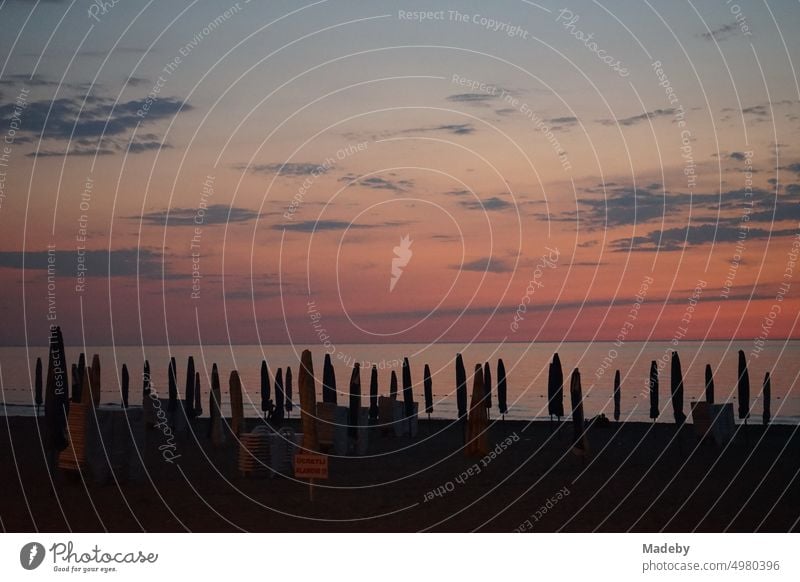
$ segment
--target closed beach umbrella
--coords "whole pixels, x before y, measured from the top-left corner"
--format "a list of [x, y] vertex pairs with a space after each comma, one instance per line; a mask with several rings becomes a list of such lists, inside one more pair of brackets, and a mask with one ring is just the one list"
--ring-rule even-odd
[[714, 382], [712, 369], [709, 363], [705, 368], [705, 399], [708, 404], [714, 404]]
[[86, 357], [84, 353], [80, 353], [77, 368], [77, 382], [73, 384], [72, 391], [72, 402], [82, 402], [83, 395], [82, 390], [86, 382]]
[[271, 393], [269, 371], [266, 360], [262, 360], [260, 372], [260, 385], [261, 409], [264, 414], [265, 418], [269, 418], [271, 414], [273, 404], [271, 400]]
[[95, 407], [99, 406], [101, 399], [101, 392], [102, 388], [101, 383], [101, 368], [99, 355], [94, 353], [91, 367], [88, 371], [87, 375], [89, 379], [89, 393], [91, 396], [91, 402]]
[[361, 391], [360, 364], [356, 362], [351, 374], [349, 390], [349, 415], [348, 420], [349, 430], [349, 434], [352, 438], [356, 438], [360, 410], [361, 408]]
[[187, 367], [185, 387], [184, 408], [188, 419], [194, 418], [194, 407], [195, 399], [194, 392], [196, 376], [195, 366], [193, 357], [189, 356], [187, 363]]
[[194, 415], [197, 417], [202, 416], [203, 412], [202, 403], [201, 390], [200, 375], [197, 371], [195, 375], [194, 396]]
[[398, 384], [396, 372], [392, 369], [390, 379], [390, 399], [397, 399], [398, 388]]
[[292, 374], [291, 367], [287, 367], [285, 377], [285, 383], [284, 388], [286, 401], [285, 406], [286, 411], [289, 418], [293, 409], [293, 403], [292, 399], [293, 395], [293, 389]]
[[685, 422], [686, 416], [683, 411], [684, 403], [684, 386], [681, 366], [679, 357], [677, 352], [673, 350], [671, 361], [671, 372], [670, 376], [671, 388], [671, 398], [674, 417], [676, 424], [681, 425]]
[[579, 370], [575, 368], [571, 376], [570, 391], [572, 409], [574, 440], [574, 452], [582, 454], [587, 453], [587, 448], [584, 436], [585, 427], [585, 423], [582, 399], [582, 390]]
[[468, 456], [485, 456], [488, 452], [488, 439], [487, 430], [488, 420], [486, 408], [484, 402], [485, 394], [485, 390], [483, 386], [483, 366], [476, 364], [474, 373], [472, 394], [470, 404], [468, 423], [468, 431], [466, 447], [466, 452]]
[[656, 361], [652, 361], [650, 369], [649, 382], [650, 408], [649, 416], [655, 422], [659, 415], [659, 385], [657, 365]]
[[425, 411], [429, 416], [433, 411], [432, 380], [429, 365], [425, 363], [423, 377], [424, 393], [425, 407]]
[[621, 390], [620, 371], [616, 370], [614, 381], [614, 390], [613, 394], [614, 408], [614, 420], [618, 422], [620, 417], [621, 399]]
[[316, 414], [316, 400], [315, 383], [312, 356], [310, 350], [303, 350], [301, 357], [301, 361], [298, 379], [298, 390], [300, 398], [302, 428], [303, 430], [303, 448], [309, 451], [317, 451], [318, 445], [315, 416]]
[[548, 382], [548, 412], [551, 417], [556, 416], [559, 421], [564, 416], [563, 397], [563, 370], [559, 355], [555, 353], [549, 369]]
[[459, 352], [456, 358], [456, 394], [458, 414], [459, 419], [467, 416], [467, 378], [462, 356]]
[[404, 413], [406, 418], [413, 416], [414, 410], [414, 404], [411, 374], [409, 361], [408, 358], [404, 358], [402, 366], [403, 395], [404, 407]]
[[45, 449], [50, 455], [51, 470], [53, 469], [58, 453], [66, 448], [68, 443], [67, 428], [67, 420], [69, 401], [69, 392], [68, 379], [66, 371], [66, 359], [62, 333], [59, 327], [52, 327], [50, 332], [48, 366], [45, 391], [45, 428], [44, 439]]
[[750, 392], [749, 373], [747, 368], [747, 364], [744, 352], [739, 349], [738, 356], [738, 415], [740, 419], [744, 419], [745, 425], [750, 415]]
[[771, 381], [770, 374], [768, 371], [765, 375], [763, 383], [763, 414], [762, 419], [765, 426], [769, 424], [771, 419]]
[[38, 417], [40, 408], [43, 403], [43, 371], [41, 358], [37, 357], [35, 369], [35, 397], [36, 413]]
[[335, 371], [331, 361], [330, 354], [325, 354], [323, 369], [322, 390], [322, 398], [324, 403], [337, 403], [337, 391]]
[[123, 363], [121, 374], [121, 386], [122, 404], [123, 408], [127, 408], [129, 401], [129, 384], [130, 380], [127, 366]]
[[218, 446], [222, 444], [224, 438], [222, 430], [221, 405], [222, 400], [221, 395], [221, 387], [219, 373], [216, 363], [212, 364], [211, 385], [211, 389], [209, 395], [209, 434], [214, 445]]
[[272, 424], [279, 425], [283, 422], [284, 418], [285, 394], [283, 379], [282, 368], [277, 370], [275, 381], [275, 404], [274, 409], [271, 415]]
[[[75, 399], [76, 395], [76, 386], [79, 382], [78, 367], [76, 363], [73, 363], [71, 369], [72, 396], [71, 401], [74, 402], [79, 402]], [[78, 391], [81, 389], [77, 389]]]
[[371, 370], [370, 389], [370, 396], [369, 419], [373, 421], [377, 420], [379, 416], [378, 395], [378, 373], [377, 366], [373, 365]]
[[487, 361], [484, 365], [484, 375], [483, 373], [484, 391], [485, 397], [484, 404], [487, 410], [487, 417], [490, 415], [490, 411], [492, 406], [492, 398], [491, 385], [492, 381], [490, 364]]
[[171, 357], [168, 369], [168, 412], [172, 413], [176, 410], [178, 396], [177, 391], [177, 382], [176, 361], [174, 357]]
[[507, 381], [506, 372], [503, 360], [499, 358], [497, 369], [497, 396], [499, 412], [504, 416], [508, 412], [507, 401]]
[[231, 429], [233, 434], [238, 437], [244, 431], [243, 412], [243, 397], [241, 381], [237, 371], [233, 370], [230, 375], [229, 380], [229, 385], [231, 412]]
[[150, 366], [149, 361], [145, 360], [143, 367], [143, 396], [149, 396], [151, 389]]

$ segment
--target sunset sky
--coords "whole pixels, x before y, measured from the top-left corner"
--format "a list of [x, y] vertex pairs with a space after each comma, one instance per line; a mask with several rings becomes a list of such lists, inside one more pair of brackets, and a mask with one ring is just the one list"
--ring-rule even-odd
[[54, 320], [71, 343], [318, 343], [321, 329], [338, 342], [612, 340], [625, 328], [628, 339], [691, 338], [798, 338], [800, 219], [800, 88], [795, 72], [800, 54], [799, 13], [793, 2], [496, 2], [151, 2], [123, 0], [103, 10], [87, 0], [38, 2], [0, 1], [0, 260], [2, 345], [43, 343]]

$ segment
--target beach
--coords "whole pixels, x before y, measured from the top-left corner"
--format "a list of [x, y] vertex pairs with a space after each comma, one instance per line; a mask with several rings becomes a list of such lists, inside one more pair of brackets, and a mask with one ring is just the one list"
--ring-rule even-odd
[[[195, 420], [194, 431], [176, 434], [173, 461], [164, 460], [162, 434], [155, 428], [147, 428], [141, 453], [146, 469], [142, 478], [130, 479], [122, 472], [105, 484], [96, 484], [84, 473], [57, 471], [54, 478], [55, 492], [49, 481], [38, 430], [44, 425], [41, 419], [4, 416], [0, 439], [0, 468], [5, 492], [0, 501], [3, 530], [11, 532], [238, 532], [471, 532], [626, 532], [796, 532], [800, 515], [800, 489], [795, 485], [800, 467], [800, 436], [795, 425], [737, 425], [735, 435], [727, 444], [717, 446], [711, 438], [700, 442], [691, 425], [624, 423], [592, 424], [587, 433], [589, 453], [580, 457], [572, 451], [572, 424], [495, 420], [489, 425], [489, 454], [470, 458], [464, 452], [462, 427], [452, 421], [420, 419], [417, 437], [399, 437], [371, 427], [368, 451], [361, 456], [329, 457], [329, 479], [316, 482], [310, 502], [308, 481], [285, 476], [246, 479], [237, 471], [237, 445], [231, 438], [221, 447], [211, 446], [205, 419]], [[264, 421], [247, 418], [248, 430]], [[299, 418], [284, 423], [299, 431]]]

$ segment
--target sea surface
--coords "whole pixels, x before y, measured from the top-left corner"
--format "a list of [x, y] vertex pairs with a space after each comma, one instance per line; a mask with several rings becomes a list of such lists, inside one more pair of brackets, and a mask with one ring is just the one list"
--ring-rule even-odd
[[[507, 371], [509, 419], [547, 419], [547, 368], [554, 352], [559, 352], [565, 375], [565, 411], [569, 411], [569, 376], [574, 367], [580, 368], [586, 418], [601, 414], [613, 417], [612, 389], [615, 370], [619, 369], [622, 377], [621, 420], [649, 422], [648, 376], [651, 360], [660, 362], [660, 422], [673, 422], [669, 393], [671, 352], [676, 348], [681, 358], [685, 390], [685, 412], [690, 419], [690, 402], [704, 399], [704, 369], [709, 363], [714, 371], [716, 402], [736, 402], [738, 349], [743, 349], [749, 360], [751, 423], [762, 423], [762, 381], [767, 370], [772, 376], [772, 415], [774, 422], [800, 424], [800, 340], [767, 342], [762, 351], [755, 352], [752, 340], [734, 341], [682, 342], [676, 347], [668, 342], [628, 342], [618, 347], [613, 342], [576, 343], [474, 343], [337, 345], [328, 347], [310, 345], [165, 346], [67, 347], [68, 362], [76, 362], [81, 351], [87, 352], [87, 364], [95, 352], [100, 356], [102, 372], [102, 405], [120, 406], [119, 373], [124, 362], [130, 371], [130, 404], [141, 404], [143, 363], [146, 357], [150, 361], [153, 387], [161, 397], [167, 398], [167, 376], [169, 357], [177, 358], [179, 395], [184, 393], [187, 359], [191, 354], [200, 373], [204, 410], [208, 412], [208, 393], [212, 363], [219, 365], [225, 409], [228, 410], [228, 380], [231, 370], [238, 369], [245, 393], [245, 415], [260, 416], [260, 360], [267, 359], [272, 380], [278, 368], [293, 368], [295, 401], [300, 352], [307, 348], [312, 350], [319, 397], [324, 354], [330, 352], [336, 371], [340, 404], [347, 405], [351, 368], [356, 361], [361, 363], [362, 406], [368, 406], [370, 368], [374, 363], [379, 369], [379, 394], [388, 394], [391, 370], [395, 370], [400, 381], [402, 358], [409, 357], [416, 401], [423, 401], [422, 377], [424, 364], [429, 364], [433, 380], [434, 418], [456, 418], [455, 354], [461, 352], [470, 377], [476, 363], [490, 362], [492, 370], [492, 418], [499, 417], [496, 398], [497, 360], [502, 357]], [[1, 415], [33, 415], [33, 382], [36, 357], [42, 357], [46, 375], [47, 352], [45, 347], [0, 347], [0, 379], [2, 383]], [[299, 414], [297, 403], [291, 416]]]

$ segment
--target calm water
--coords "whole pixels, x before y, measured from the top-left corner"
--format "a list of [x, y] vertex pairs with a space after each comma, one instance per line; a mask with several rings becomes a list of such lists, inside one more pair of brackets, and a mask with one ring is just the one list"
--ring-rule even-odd
[[[580, 367], [587, 418], [603, 412], [610, 418], [614, 412], [611, 398], [614, 370], [619, 369], [622, 375], [622, 419], [648, 422], [649, 407], [646, 386], [651, 360], [657, 360], [664, 366], [660, 374], [661, 421], [670, 422], [672, 418], [669, 396], [669, 355], [672, 349], [668, 342], [630, 342], [618, 349], [611, 343], [590, 343], [487, 344], [436, 344], [337, 345], [332, 357], [336, 369], [340, 403], [346, 404], [350, 369], [356, 360], [362, 363], [362, 389], [365, 406], [369, 388], [369, 367], [375, 363], [379, 369], [379, 393], [388, 395], [390, 371], [395, 368], [399, 379], [402, 357], [410, 358], [416, 400], [422, 400], [422, 376], [424, 364], [430, 364], [433, 379], [434, 417], [454, 418], [456, 413], [454, 358], [457, 351], [461, 350], [469, 375], [476, 364], [491, 361], [493, 382], [497, 379], [496, 360], [502, 356], [508, 375], [509, 419], [547, 418], [546, 392], [548, 364], [554, 351], [558, 351], [565, 371], [566, 385], [572, 368]], [[219, 364], [223, 393], [227, 393], [227, 378], [232, 369], [238, 369], [244, 385], [246, 416], [260, 415], [260, 360], [266, 356], [273, 379], [277, 367], [292, 366], [296, 393], [299, 351], [306, 347], [312, 348], [316, 376], [319, 384], [325, 350], [320, 346], [263, 346], [206, 346], [202, 348], [185, 346], [160, 346], [136, 347], [87, 347], [87, 354], [100, 354], [102, 367], [103, 405], [119, 403], [119, 368], [127, 363], [131, 377], [131, 404], [141, 402], [141, 380], [144, 357], [151, 362], [154, 389], [165, 398], [169, 356], [177, 357], [179, 393], [183, 394], [187, 356], [193, 355], [200, 375], [206, 414], [212, 362]], [[770, 341], [757, 358], [751, 355], [752, 341], [735, 342], [682, 342], [679, 347], [685, 383], [685, 412], [689, 415], [689, 402], [703, 398], [705, 365], [710, 363], [714, 371], [716, 402], [736, 401], [737, 349], [743, 349], [748, 354], [751, 385], [751, 422], [761, 422], [761, 386], [765, 371], [772, 373], [772, 414], [776, 422], [800, 423], [800, 394], [797, 389], [800, 370], [800, 341]], [[3, 406], [0, 414], [30, 414], [33, 395], [31, 387], [36, 356], [42, 357], [46, 367], [46, 350], [42, 348], [0, 348]], [[69, 362], [77, 361], [80, 349], [67, 348]], [[569, 408], [569, 395], [565, 390], [565, 409]], [[493, 397], [493, 416], [497, 416], [496, 401]]]

